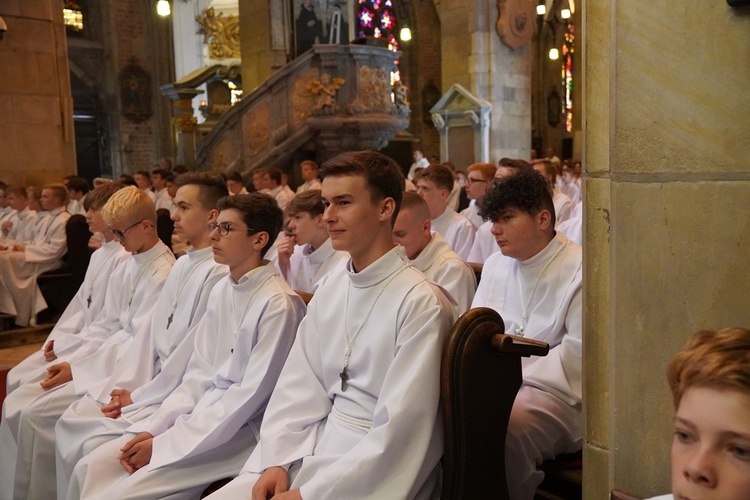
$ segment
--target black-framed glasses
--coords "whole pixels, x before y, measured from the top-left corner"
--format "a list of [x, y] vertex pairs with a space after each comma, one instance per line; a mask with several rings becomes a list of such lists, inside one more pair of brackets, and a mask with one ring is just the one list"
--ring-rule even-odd
[[125, 240], [127, 231], [137, 226], [143, 222], [143, 220], [141, 220], [122, 230], [120, 230], [114, 229], [110, 227], [109, 230], [117, 237], [121, 240]]
[[[221, 223], [209, 223], [207, 226], [209, 234], [218, 229], [220, 237], [227, 237], [231, 231], [240, 230], [241, 229], [232, 227], [233, 222], [223, 222]], [[248, 228], [246, 233], [249, 235], [257, 232], [256, 230]]]
[[467, 176], [466, 183], [468, 185], [469, 185], [473, 183], [485, 183], [490, 182], [492, 181], [480, 179], [475, 179], [468, 177]]

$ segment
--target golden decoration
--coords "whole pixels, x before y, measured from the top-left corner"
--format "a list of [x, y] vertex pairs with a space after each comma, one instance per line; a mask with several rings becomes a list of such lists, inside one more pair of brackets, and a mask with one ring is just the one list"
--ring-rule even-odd
[[240, 33], [239, 16], [228, 15], [225, 18], [223, 13], [216, 14], [213, 7], [205, 10], [201, 16], [196, 16], [195, 19], [201, 26], [199, 33], [205, 34], [205, 39], [209, 46], [209, 58], [216, 60], [220, 60], [240, 57]]
[[299, 76], [299, 77], [294, 83], [291, 94], [292, 112], [292, 118], [295, 126], [300, 126], [313, 111], [315, 104], [315, 97], [309, 89], [312, 85], [314, 81], [319, 79], [319, 69], [313, 68]]
[[313, 108], [317, 110], [330, 107], [335, 111], [336, 97], [337, 90], [346, 82], [341, 78], [333, 78], [327, 73], [323, 73], [319, 79], [313, 79], [305, 88], [315, 96]]
[[197, 125], [197, 119], [193, 116], [181, 116], [177, 117], [174, 117], [171, 119], [172, 123], [176, 129], [182, 132], [193, 132]]

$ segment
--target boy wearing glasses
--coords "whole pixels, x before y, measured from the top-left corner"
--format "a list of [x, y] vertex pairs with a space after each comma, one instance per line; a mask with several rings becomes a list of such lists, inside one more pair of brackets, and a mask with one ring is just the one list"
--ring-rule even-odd
[[248, 454], [255, 446], [264, 410], [293, 341], [297, 327], [304, 314], [304, 303], [289, 287], [270, 262], [262, 259], [282, 227], [282, 213], [273, 198], [265, 194], [254, 193], [223, 198], [218, 205], [220, 212], [216, 222], [209, 225], [212, 251], [217, 262], [227, 265], [230, 273], [213, 288], [207, 311], [197, 327], [192, 357], [181, 383], [163, 402], [151, 416], [132, 425], [122, 436], [99, 447], [81, 459], [75, 467], [68, 491], [68, 498], [160, 498], [177, 494], [181, 497], [198, 497], [203, 489], [213, 481], [238, 474]]
[[214, 222], [218, 215], [217, 202], [229, 193], [221, 174], [197, 171], [184, 174], [175, 179], [178, 189], [174, 198], [176, 210], [172, 216], [176, 233], [191, 245], [186, 254], [178, 260], [172, 268], [154, 308], [150, 329], [133, 340], [127, 351], [119, 355], [110, 376], [101, 380], [91, 379], [87, 384], [76, 379], [76, 384], [86, 388], [86, 394], [66, 409], [56, 426], [57, 476], [58, 492], [65, 493], [74, 466], [81, 457], [101, 444], [117, 437], [134, 421], [146, 418], [177, 386], [181, 380], [192, 352], [194, 327], [204, 315], [212, 289], [227, 273], [227, 267], [214, 261], [207, 225]]
[[81, 334], [84, 343], [62, 361], [47, 368], [48, 376], [38, 384], [25, 384], [10, 394], [4, 405], [5, 414], [0, 427], [0, 439], [4, 457], [0, 464], [0, 482], [4, 485], [2, 494], [15, 498], [54, 498], [54, 469], [50, 461], [54, 448], [54, 426], [61, 413], [86, 390], [78, 381], [87, 382], [108, 376], [123, 346], [150, 326], [152, 311], [175, 257], [158, 238], [155, 225], [156, 215], [154, 205], [146, 195], [135, 187], [128, 187], [115, 192], [102, 210], [102, 217], [123, 247], [134, 255], [113, 274], [102, 311], [95, 321]]
[[239, 477], [209, 498], [278, 499], [430, 498], [439, 481], [442, 434], [438, 412], [440, 360], [444, 338], [454, 319], [450, 303], [438, 288], [410, 264], [402, 248], [392, 242], [392, 226], [400, 206], [404, 181], [396, 162], [379, 153], [366, 151], [342, 154], [322, 164], [322, 194], [326, 207], [324, 216], [335, 250], [347, 251], [351, 257], [346, 266], [337, 267], [319, 286], [268, 406], [261, 430], [261, 439]]
[[493, 178], [497, 169], [494, 165], [487, 163], [476, 163], [471, 165], [467, 168], [466, 193], [468, 199], [473, 201], [470, 206], [459, 213], [466, 218], [478, 229], [484, 222], [478, 212], [478, 202], [486, 193], [492, 185]]

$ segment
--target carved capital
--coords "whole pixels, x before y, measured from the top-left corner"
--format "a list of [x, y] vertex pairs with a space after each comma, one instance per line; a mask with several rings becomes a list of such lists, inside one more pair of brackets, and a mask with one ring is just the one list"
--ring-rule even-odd
[[497, 0], [498, 14], [498, 19], [496, 25], [497, 32], [504, 44], [514, 50], [527, 45], [535, 33], [536, 28], [535, 24], [536, 12], [535, 14], [536, 2], [533, 0]]

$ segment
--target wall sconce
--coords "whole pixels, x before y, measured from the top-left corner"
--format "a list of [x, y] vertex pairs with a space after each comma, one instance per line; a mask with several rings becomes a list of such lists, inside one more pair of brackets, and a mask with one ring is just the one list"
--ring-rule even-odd
[[411, 40], [412, 38], [412, 34], [410, 28], [406, 27], [401, 28], [399, 33], [399, 37], [402, 41], [406, 42]]
[[552, 47], [549, 51], [548, 55], [550, 60], [554, 61], [559, 59], [559, 51], [556, 47]]
[[567, 20], [570, 19], [571, 15], [571, 10], [567, 8], [563, 8], [560, 12], [560, 15], [563, 20]]
[[156, 7], [157, 11], [157, 14], [163, 17], [169, 16], [171, 13], [171, 8], [169, 3], [168, 0], [158, 0]]
[[540, 0], [536, 8], [536, 11], [539, 16], [544, 16], [546, 13], [546, 9], [545, 0]]

